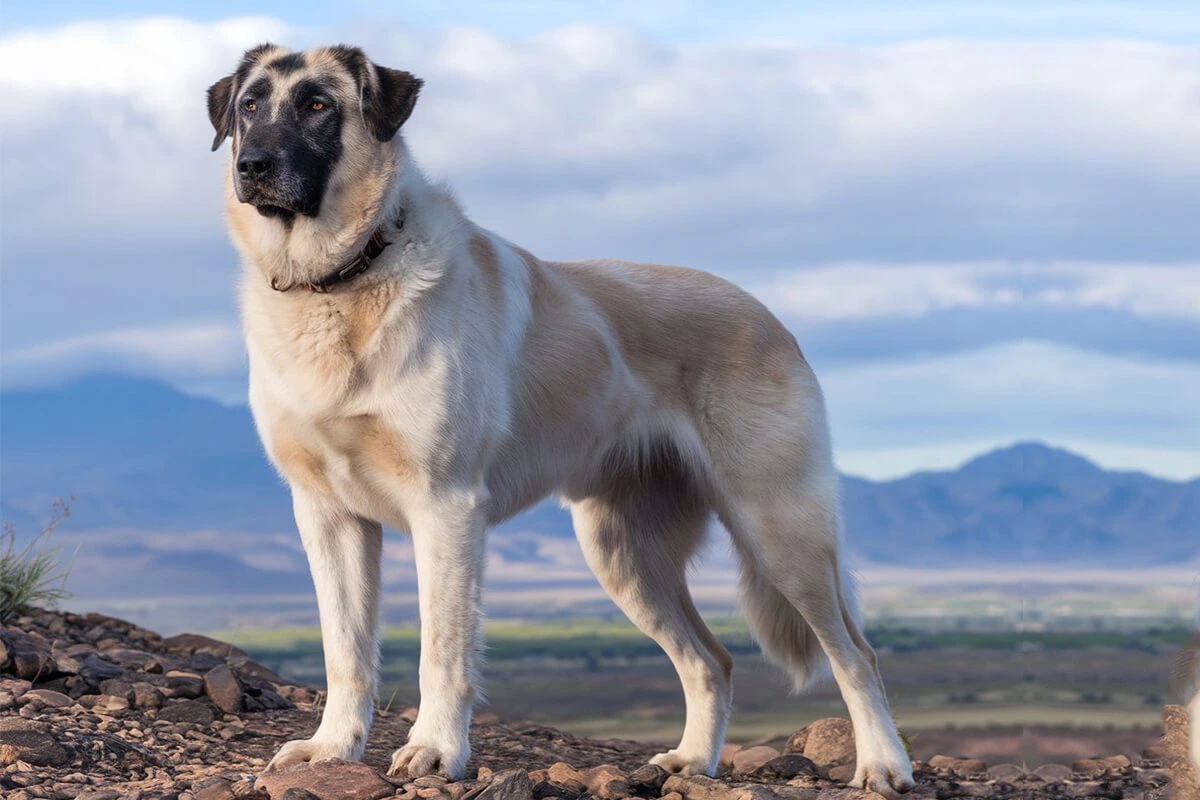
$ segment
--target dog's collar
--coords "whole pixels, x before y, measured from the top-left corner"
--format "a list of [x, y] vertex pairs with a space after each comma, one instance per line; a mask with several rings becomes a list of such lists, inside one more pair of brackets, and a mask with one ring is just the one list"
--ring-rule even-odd
[[[386, 225], [382, 225], [375, 230], [362, 250], [352, 258], [318, 280], [305, 285], [312, 293], [327, 293], [337, 285], [351, 280], [367, 271], [375, 259], [392, 243], [383, 237]], [[405, 220], [404, 210], [400, 209], [393, 223], [394, 230], [399, 231], [403, 228]], [[288, 291], [278, 287], [272, 279], [272, 288], [278, 291]]]

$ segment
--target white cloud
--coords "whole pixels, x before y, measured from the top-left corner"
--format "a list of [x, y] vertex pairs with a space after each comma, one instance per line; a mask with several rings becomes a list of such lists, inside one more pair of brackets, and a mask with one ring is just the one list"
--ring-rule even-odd
[[1026, 309], [1067, 311], [1106, 309], [1141, 316], [1200, 321], [1200, 265], [1183, 265], [1059, 263], [1038, 264], [1000, 262], [992, 263], [892, 264], [847, 263], [777, 272], [769, 278], [749, 284], [748, 289], [768, 302], [774, 312], [815, 322], [895, 317], [912, 317], [953, 309]]
[[849, 472], [872, 477], [891, 477], [911, 470], [915, 463], [947, 468], [996, 444], [1025, 439], [1048, 441], [1102, 457], [1102, 463], [1180, 478], [1200, 474], [1194, 454], [1200, 451], [1200, 419], [1196, 415], [1195, 398], [1200, 396], [1200, 365], [1183, 362], [1156, 362], [1114, 357], [1044, 342], [1018, 341], [950, 355], [862, 365], [826, 371], [819, 376], [824, 387], [840, 465]]
[[41, 384], [88, 373], [113, 372], [160, 378], [186, 384], [244, 374], [246, 363], [241, 331], [235, 326], [223, 323], [200, 323], [167, 326], [158, 328], [128, 328], [70, 337], [15, 351], [4, 358], [4, 380], [6, 388]]

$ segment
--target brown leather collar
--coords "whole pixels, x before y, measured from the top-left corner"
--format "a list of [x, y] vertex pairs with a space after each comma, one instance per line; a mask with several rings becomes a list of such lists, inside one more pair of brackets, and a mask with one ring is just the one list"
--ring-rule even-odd
[[[326, 293], [339, 284], [347, 282], [367, 271], [375, 259], [392, 243], [383, 237], [386, 225], [382, 225], [374, 231], [363, 250], [331, 272], [314, 282], [305, 285], [313, 293]], [[393, 225], [396, 232], [402, 230], [405, 220], [404, 210], [400, 209]], [[278, 291], [287, 291], [287, 289], [279, 289], [272, 280], [272, 287]]]

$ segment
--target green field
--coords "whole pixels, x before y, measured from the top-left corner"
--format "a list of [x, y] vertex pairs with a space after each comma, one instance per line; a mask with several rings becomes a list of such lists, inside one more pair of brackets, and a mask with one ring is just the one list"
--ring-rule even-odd
[[[1150, 628], [1132, 635], [1112, 632], [922, 632], [910, 628], [878, 626], [867, 631], [879, 652], [894, 711], [902, 727], [933, 747], [942, 745], [948, 731], [972, 730], [995, 739], [996, 730], [1059, 729], [1126, 734], [1124, 749], [1136, 752], [1151, 737], [1166, 698], [1166, 677], [1174, 650], [1186, 639], [1186, 628]], [[507, 719], [530, 718], [582, 734], [668, 742], [682, 730], [683, 700], [673, 669], [656, 645], [626, 622], [577, 621], [548, 623], [497, 622], [487, 626], [486, 703], [483, 707]], [[735, 658], [735, 711], [728, 739], [740, 743], [776, 739], [817, 718], [846, 713], [832, 685], [798, 698], [789, 696], [785, 679], [763, 660], [742, 622], [723, 618], [709, 624]], [[323, 681], [320, 635], [316, 629], [283, 629], [271, 631], [222, 631], [214, 635], [236, 643], [283, 675], [318, 684]], [[419, 632], [415, 627], [392, 627], [384, 631], [381, 704], [397, 707], [416, 705]]]

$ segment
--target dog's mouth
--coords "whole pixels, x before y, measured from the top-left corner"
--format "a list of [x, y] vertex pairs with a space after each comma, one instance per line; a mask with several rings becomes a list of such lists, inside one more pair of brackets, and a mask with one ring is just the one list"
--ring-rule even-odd
[[256, 204], [255, 208], [262, 216], [270, 218], [280, 218], [285, 220], [289, 220], [294, 217], [297, 211], [284, 206], [273, 204]]

